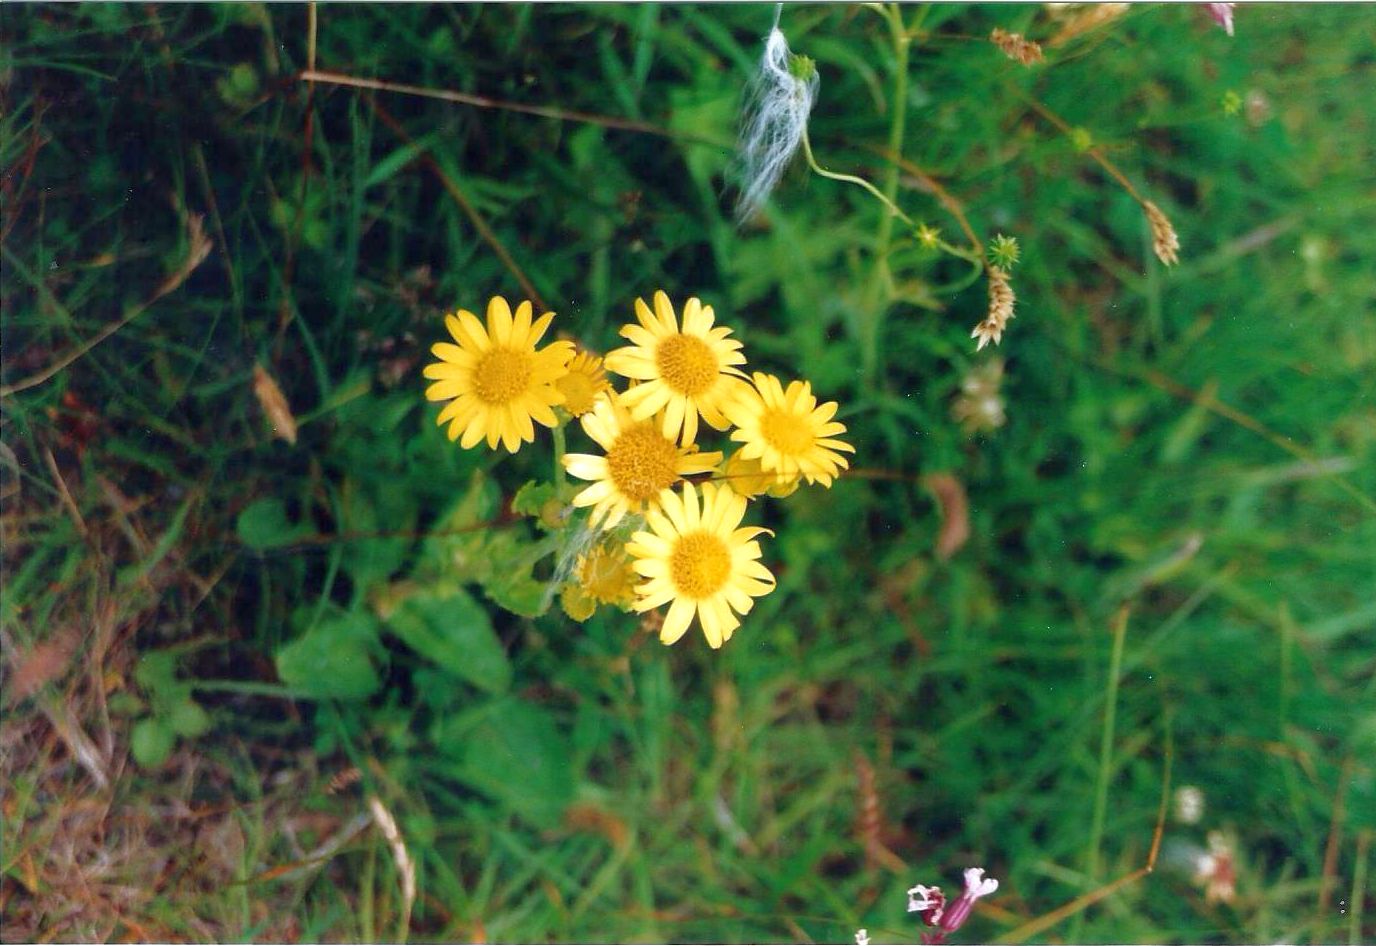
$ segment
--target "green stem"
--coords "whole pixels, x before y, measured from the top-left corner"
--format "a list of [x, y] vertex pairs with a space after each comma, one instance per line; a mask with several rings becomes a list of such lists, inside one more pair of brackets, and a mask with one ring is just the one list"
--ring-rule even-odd
[[[1101, 737], [1097, 778], [1086, 867], [1088, 883], [1097, 883], [1099, 871], [1100, 849], [1105, 823], [1116, 715], [1116, 708], [1129, 613], [1128, 606], [1123, 606], [1115, 616], [1112, 630], [1114, 636], [1108, 676], [1104, 722]], [[1083, 912], [1077, 915], [1069, 941], [1081, 941], [1080, 932], [1084, 916]]]
[[562, 500], [566, 485], [566, 473], [563, 462], [566, 451], [566, 440], [565, 427], [566, 421], [562, 421], [553, 428], [554, 451], [553, 470], [553, 481], [556, 491], [556, 496]]
[[[894, 88], [890, 109], [890, 122], [888, 149], [892, 157], [886, 172], [883, 189], [885, 202], [892, 206], [896, 198], [900, 175], [900, 165], [906, 121], [910, 39], [904, 28], [901, 8], [896, 3], [888, 6], [888, 18], [895, 54]], [[892, 217], [887, 215], [880, 219], [876, 242], [876, 252], [887, 281], [887, 253], [892, 237]]]
[[[893, 207], [897, 194], [906, 121], [910, 39], [904, 28], [901, 8], [897, 3], [887, 6], [888, 18], [895, 56], [893, 93], [890, 105], [889, 151], [892, 157], [885, 174], [883, 189], [885, 203]], [[894, 291], [892, 274], [889, 267], [888, 258], [893, 232], [893, 215], [886, 214], [880, 218], [876, 235], [876, 275], [881, 296], [862, 310], [861, 335], [862, 377], [865, 388], [874, 389], [880, 366], [879, 339], [882, 333], [883, 320]]]
[[910, 226], [915, 227], [916, 223], [891, 200], [869, 182], [858, 176], [831, 171], [820, 166], [816, 160], [812, 151], [807, 130], [804, 127], [802, 139], [804, 155], [810, 169], [819, 176], [840, 182], [854, 184], [864, 189], [882, 203], [890, 212], [884, 216], [884, 220], [891, 220], [893, 216], [897, 216]]

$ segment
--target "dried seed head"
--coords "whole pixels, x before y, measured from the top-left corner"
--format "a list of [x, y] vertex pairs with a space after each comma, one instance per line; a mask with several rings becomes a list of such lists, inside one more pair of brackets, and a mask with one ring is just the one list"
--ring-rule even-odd
[[1044, 57], [1041, 47], [1037, 42], [1028, 40], [1021, 34], [1007, 31], [996, 27], [990, 34], [990, 39], [1008, 58], [1018, 62], [1025, 66], [1042, 61]]
[[974, 368], [962, 381], [960, 394], [956, 396], [952, 406], [952, 414], [969, 436], [979, 432], [990, 432], [1004, 425], [1007, 420], [1004, 401], [1000, 390], [1004, 365], [1003, 360], [995, 357]]
[[271, 425], [275, 436], [295, 446], [297, 438], [297, 424], [288, 402], [276, 380], [260, 365], [255, 365], [253, 372], [252, 390]]
[[1152, 201], [1145, 201], [1142, 205], [1150, 224], [1153, 240], [1153, 248], [1156, 255], [1165, 265], [1175, 265], [1178, 261], [1179, 239], [1171, 223], [1164, 213]]
[[1010, 283], [1008, 273], [996, 266], [990, 266], [988, 270], [989, 288], [989, 308], [987, 316], [972, 330], [971, 337], [978, 339], [977, 352], [991, 342], [998, 344], [1009, 320], [1014, 317], [1016, 298]]
[[1067, 4], [1066, 8], [1072, 10], [1064, 19], [1060, 30], [1047, 44], [1051, 49], [1064, 44], [1083, 34], [1112, 21], [1125, 14], [1131, 5], [1127, 3], [1088, 3], [1086, 4]]

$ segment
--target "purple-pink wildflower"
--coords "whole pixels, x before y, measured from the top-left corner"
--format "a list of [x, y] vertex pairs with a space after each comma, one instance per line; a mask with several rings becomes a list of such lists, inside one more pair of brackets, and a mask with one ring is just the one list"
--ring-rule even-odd
[[929, 944], [939, 944], [944, 942], [946, 936], [960, 928], [969, 917], [976, 901], [995, 892], [998, 888], [998, 880], [986, 879], [982, 868], [970, 868], [964, 871], [964, 889], [960, 896], [949, 902], [939, 887], [918, 885], [908, 891], [908, 912], [918, 912], [923, 923], [933, 929], [922, 936], [923, 942]]
[[1204, 3], [1206, 11], [1216, 24], [1223, 28], [1230, 37], [1234, 35], [1234, 26], [1233, 22], [1235, 3], [1231, 2], [1223, 2], [1219, 3]]

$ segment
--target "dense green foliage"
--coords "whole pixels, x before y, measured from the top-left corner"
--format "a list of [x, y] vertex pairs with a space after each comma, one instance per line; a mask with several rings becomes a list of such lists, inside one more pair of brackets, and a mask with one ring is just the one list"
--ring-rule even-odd
[[[923, 176], [948, 190], [981, 241], [1016, 236], [1018, 313], [999, 346], [976, 353], [969, 333], [988, 305], [982, 279], [955, 293], [970, 264], [927, 252], [862, 189], [791, 167], [757, 224], [734, 225], [731, 161], [738, 116], [773, 6], [324, 6], [288, 5], [166, 5], [4, 6], [2, 49], [5, 661], [3, 901], [6, 938], [794, 941], [915, 940], [903, 891], [981, 865], [1003, 883], [958, 938], [996, 938], [1147, 863], [1165, 779], [1204, 790], [1202, 822], [1167, 821], [1158, 869], [1034, 936], [1041, 941], [1371, 941], [1376, 919], [1361, 898], [1376, 826], [1376, 42], [1362, 6], [1244, 6], [1231, 39], [1194, 6], [1141, 6], [1020, 66], [985, 39], [996, 25], [1047, 42], [1064, 22], [1042, 6], [912, 6], [905, 101], [893, 101], [895, 49], [886, 19], [859, 5], [787, 8], [781, 26], [822, 78], [809, 136], [820, 164], [884, 184], [894, 108], [906, 110], [897, 203], [956, 243], [962, 230]], [[445, 311], [538, 293], [559, 331], [606, 352], [636, 299], [657, 289], [710, 302], [760, 366], [840, 401], [857, 468], [828, 491], [808, 488], [753, 512], [779, 583], [718, 653], [695, 633], [666, 649], [631, 615], [606, 608], [580, 626], [552, 607], [549, 579], [569, 531], [549, 528], [542, 492], [516, 492], [551, 477], [550, 433], [513, 457], [447, 442], [419, 375]], [[963, 379], [1001, 357], [1007, 425], [971, 436], [951, 415]], [[1188, 864], [1210, 829], [1236, 844], [1237, 897], [1208, 903]], [[1182, 243], [1179, 266], [1160, 266], [1139, 204], [1091, 158], [1095, 148], [1172, 218]], [[497, 108], [298, 79], [312, 48], [319, 70], [497, 99]], [[253, 389], [256, 364], [278, 382], [300, 428], [294, 444], [275, 438]], [[394, 816], [419, 886], [407, 929], [396, 849], [368, 820], [372, 797]], [[968, 497], [969, 540], [947, 559], [936, 541], [959, 520], [951, 483]], [[1121, 605], [1129, 608], [1120, 666], [1111, 665]], [[195, 213], [214, 248], [194, 263]]]

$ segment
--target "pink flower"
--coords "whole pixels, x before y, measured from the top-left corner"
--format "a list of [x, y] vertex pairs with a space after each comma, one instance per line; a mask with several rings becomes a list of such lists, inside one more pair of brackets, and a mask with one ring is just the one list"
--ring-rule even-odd
[[1235, 3], [1229, 2], [1222, 3], [1207, 3], [1203, 4], [1208, 14], [1216, 24], [1223, 28], [1230, 37], [1234, 35], [1234, 29], [1233, 20]]
[[942, 943], [947, 934], [954, 932], [967, 920], [977, 900], [993, 893], [998, 889], [998, 880], [986, 879], [982, 868], [969, 868], [964, 873], [964, 890], [960, 896], [948, 904], [941, 888], [918, 885], [908, 891], [908, 912], [919, 912], [923, 923], [934, 928], [933, 932], [923, 935], [924, 943]]

